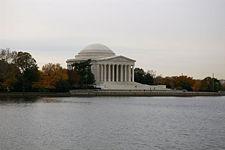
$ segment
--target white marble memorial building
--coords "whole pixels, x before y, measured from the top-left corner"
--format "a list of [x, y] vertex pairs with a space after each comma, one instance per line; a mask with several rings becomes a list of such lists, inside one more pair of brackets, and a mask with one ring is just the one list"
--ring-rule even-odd
[[115, 55], [115, 53], [106, 46], [101, 44], [91, 44], [86, 47], [78, 53], [79, 54], [75, 56], [75, 59], [69, 59], [66, 61], [68, 69], [72, 69], [71, 65], [76, 62], [78, 62], [86, 60], [91, 59], [91, 65], [92, 63], [91, 69], [93, 74], [94, 74], [96, 82], [96, 86], [102, 89], [124, 89], [129, 90], [134, 89], [139, 90], [143, 89], [144, 90], [164, 90], [165, 86], [163, 85], [151, 86], [138, 83], [134, 82], [134, 72], [135, 60], [119, 55], [120, 56]]

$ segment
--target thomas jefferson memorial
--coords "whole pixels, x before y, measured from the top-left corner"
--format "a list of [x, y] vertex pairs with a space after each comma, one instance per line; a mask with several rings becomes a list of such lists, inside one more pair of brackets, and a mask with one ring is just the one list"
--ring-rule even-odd
[[126, 56], [117, 55], [110, 49], [106, 46], [101, 44], [91, 44], [86, 47], [79, 52], [78, 55], [75, 55], [75, 59], [69, 59], [66, 61], [68, 69], [72, 69], [72, 64], [76, 62], [79, 62], [91, 59], [91, 64], [92, 64], [91, 68], [93, 75], [94, 73], [96, 83], [96, 87], [103, 89], [114, 89], [121, 90], [119, 89], [130, 90], [166, 90], [166, 87], [163, 85], [158, 85], [154, 86], [139, 84], [141, 83], [134, 82], [134, 69], [135, 63], [136, 61], [130, 58], [124, 57]]

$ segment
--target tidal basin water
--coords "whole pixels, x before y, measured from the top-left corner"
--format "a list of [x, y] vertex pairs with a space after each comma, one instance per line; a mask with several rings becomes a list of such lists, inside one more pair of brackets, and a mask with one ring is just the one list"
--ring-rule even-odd
[[94, 98], [43, 98], [32, 100], [14, 99], [0, 100], [0, 150], [151, 150], [173, 150], [184, 149], [203, 150], [207, 149], [212, 150], [225, 150], [225, 97], [190, 97], [186, 98], [178, 97], [96, 97]]

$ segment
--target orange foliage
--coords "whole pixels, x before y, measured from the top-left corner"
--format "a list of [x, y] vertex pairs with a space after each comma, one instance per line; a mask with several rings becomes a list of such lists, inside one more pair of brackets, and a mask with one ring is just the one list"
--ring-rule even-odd
[[57, 88], [56, 87], [57, 82], [64, 80], [68, 80], [68, 74], [67, 70], [62, 68], [60, 65], [61, 64], [54, 64], [50, 63], [45, 65], [42, 67], [41, 75], [40, 73], [41, 78], [39, 82], [35, 83], [34, 86], [36, 88], [53, 89]]

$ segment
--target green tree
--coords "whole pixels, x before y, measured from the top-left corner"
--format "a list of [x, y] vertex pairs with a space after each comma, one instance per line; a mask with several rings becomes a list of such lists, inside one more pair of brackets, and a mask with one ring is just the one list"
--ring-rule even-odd
[[79, 84], [82, 88], [86, 87], [86, 89], [88, 85], [93, 85], [95, 82], [94, 75], [91, 70], [91, 61], [90, 59], [88, 60], [73, 64], [73, 66], [74, 70], [78, 73], [79, 77], [80, 81], [79, 79]]
[[222, 86], [219, 80], [215, 78], [207, 77], [201, 81], [200, 91], [211, 92], [216, 92], [222, 89]]
[[13, 60], [14, 64], [16, 64], [18, 66], [22, 73], [26, 70], [31, 69], [38, 68], [36, 62], [36, 61], [32, 56], [30, 53], [26, 52], [20, 52], [22, 51], [18, 52], [16, 56]]
[[134, 81], [139, 83], [143, 83], [144, 82], [144, 78], [145, 74], [144, 70], [140, 68], [135, 68], [134, 71]]
[[149, 73], [146, 73], [144, 77], [144, 84], [153, 85], [154, 84], [154, 80], [153, 76]]
[[68, 92], [69, 91], [71, 86], [70, 85], [68, 81], [69, 80], [61, 80], [57, 82], [55, 86], [56, 87], [55, 90], [57, 92]]
[[18, 68], [15, 64], [12, 63], [12, 61], [16, 55], [17, 53], [14, 51], [11, 52], [9, 49], [1, 49], [0, 52], [0, 91], [9, 91], [13, 90], [13, 87], [17, 80], [17, 78], [20, 73], [19, 69]]
[[10, 49], [8, 48], [4, 49], [0, 49], [0, 60], [4, 61], [10, 64], [11, 64], [13, 60], [14, 60], [17, 55], [17, 52], [15, 51], [10, 51]]
[[31, 91], [33, 90], [32, 85], [39, 80], [40, 74], [38, 70], [37, 63], [36, 65], [36, 61], [32, 56], [32, 55], [26, 52], [18, 52], [16, 56], [15, 57], [12, 62], [18, 67], [20, 71], [20, 75], [18, 76], [18, 80], [15, 85], [14, 89], [17, 91]]
[[149, 73], [151, 72], [146, 73], [143, 69], [139, 68], [135, 68], [134, 71], [134, 81], [139, 83], [151, 85], [154, 84], [154, 79], [152, 74]]
[[79, 87], [80, 77], [76, 70], [73, 68], [72, 70], [68, 70], [68, 77], [69, 79], [68, 80], [72, 88], [76, 88]]

